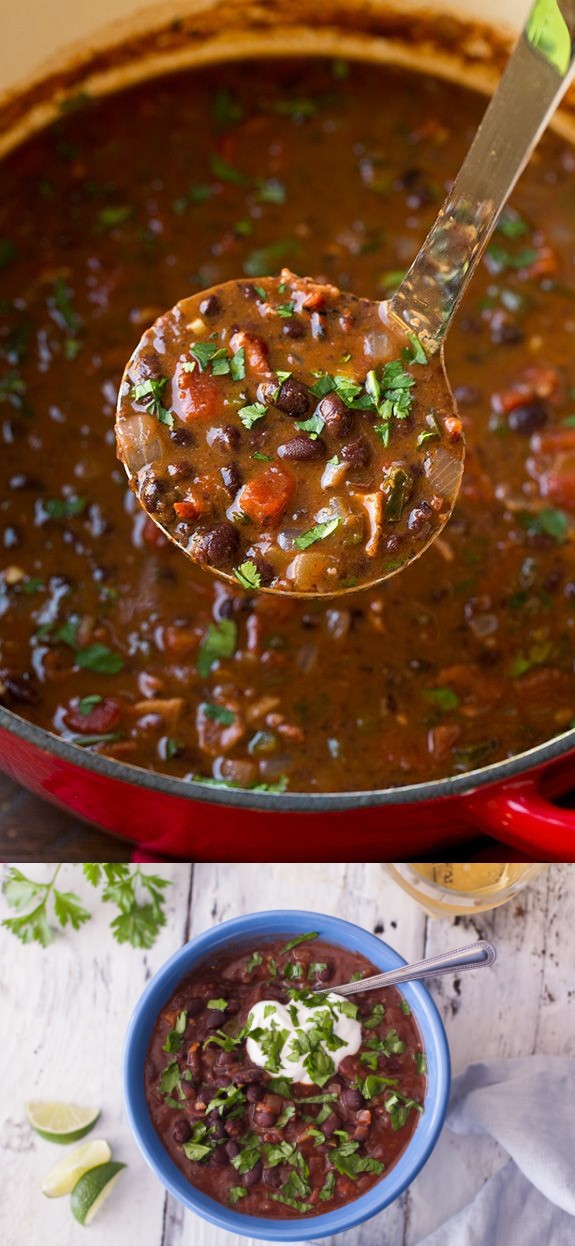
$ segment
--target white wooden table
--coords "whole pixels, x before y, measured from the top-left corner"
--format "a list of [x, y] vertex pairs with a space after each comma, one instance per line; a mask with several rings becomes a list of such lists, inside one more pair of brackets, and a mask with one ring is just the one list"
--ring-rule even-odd
[[[29, 1098], [59, 1099], [102, 1106], [102, 1116], [92, 1136], [107, 1137], [115, 1156], [129, 1163], [125, 1175], [89, 1231], [89, 1246], [244, 1246], [247, 1241], [217, 1230], [184, 1210], [167, 1196], [140, 1156], [123, 1115], [120, 1072], [123, 1037], [132, 1008], [149, 977], [181, 943], [212, 924], [239, 914], [271, 907], [302, 907], [334, 913], [378, 932], [407, 958], [417, 958], [485, 936], [496, 942], [500, 959], [493, 970], [464, 975], [460, 982], [444, 979], [432, 987], [449, 1035], [455, 1074], [469, 1063], [482, 1058], [523, 1056], [535, 1052], [575, 1055], [575, 994], [572, 983], [575, 937], [575, 865], [555, 865], [531, 888], [507, 906], [473, 919], [432, 920], [388, 878], [384, 866], [357, 864], [212, 864], [152, 867], [172, 879], [167, 925], [151, 952], [116, 945], [108, 929], [111, 906], [99, 905], [94, 918], [78, 932], [58, 937], [49, 949], [21, 945], [7, 931], [0, 931], [0, 1246], [79, 1246], [86, 1231], [72, 1219], [67, 1198], [49, 1201], [40, 1193], [41, 1178], [64, 1151], [34, 1136], [23, 1119], [22, 1102]], [[446, 1216], [443, 1193], [434, 1186], [434, 1156], [406, 1194], [377, 1220], [337, 1237], [337, 1246], [412, 1246]], [[58, 886], [78, 891], [95, 910], [94, 895], [75, 866], [63, 868]], [[501, 1164], [501, 1157], [483, 1141], [480, 1156], [487, 1175]], [[48, 876], [49, 866], [23, 867], [41, 880]], [[449, 1147], [453, 1138], [446, 1129], [439, 1146]], [[464, 1175], [460, 1175], [461, 1188], [454, 1196], [465, 1202]]]

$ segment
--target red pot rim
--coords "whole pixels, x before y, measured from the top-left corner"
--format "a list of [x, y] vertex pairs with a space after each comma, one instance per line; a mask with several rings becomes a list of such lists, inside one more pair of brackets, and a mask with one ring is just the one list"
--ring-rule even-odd
[[5, 730], [33, 746], [78, 768], [135, 786], [189, 801], [267, 811], [314, 812], [330, 812], [378, 806], [412, 804], [464, 795], [481, 787], [526, 774], [575, 750], [575, 728], [512, 757], [463, 774], [399, 787], [329, 793], [262, 793], [247, 789], [215, 786], [151, 771], [95, 753], [91, 753], [20, 717], [12, 711], [0, 706], [0, 730]]

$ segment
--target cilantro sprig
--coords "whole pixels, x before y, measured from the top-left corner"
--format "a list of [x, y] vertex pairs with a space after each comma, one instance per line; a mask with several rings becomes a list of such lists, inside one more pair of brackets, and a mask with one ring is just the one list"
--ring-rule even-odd
[[[168, 880], [121, 863], [82, 863], [82, 872], [87, 881], [100, 892], [100, 901], [114, 903], [119, 911], [109, 924], [117, 943], [128, 943], [137, 948], [151, 948], [165, 922], [165, 890], [170, 884]], [[74, 892], [61, 890], [55, 886], [64, 863], [59, 863], [48, 881], [42, 882], [29, 878], [14, 866], [9, 869], [2, 886], [2, 893], [8, 907], [14, 910], [15, 915], [4, 919], [1, 924], [24, 943], [35, 942], [46, 948], [52, 942], [57, 927], [78, 929], [93, 916]]]

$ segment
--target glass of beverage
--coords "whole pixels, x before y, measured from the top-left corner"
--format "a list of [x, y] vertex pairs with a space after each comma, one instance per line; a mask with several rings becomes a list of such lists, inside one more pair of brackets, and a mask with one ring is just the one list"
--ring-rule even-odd
[[420, 903], [431, 916], [464, 915], [489, 910], [504, 904], [524, 888], [548, 867], [542, 863], [461, 862], [453, 863], [424, 862], [420, 863], [388, 863], [387, 869], [396, 882]]

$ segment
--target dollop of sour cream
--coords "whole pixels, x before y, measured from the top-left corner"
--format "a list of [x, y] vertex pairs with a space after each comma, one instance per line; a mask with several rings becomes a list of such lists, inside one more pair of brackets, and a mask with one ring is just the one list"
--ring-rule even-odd
[[361, 1024], [356, 1018], [356, 1005], [330, 991], [318, 1001], [318, 996], [311, 996], [309, 1001], [304, 999], [284, 1004], [274, 1000], [257, 1001], [250, 1010], [249, 1031], [246, 1040], [247, 1054], [253, 1063], [278, 1077], [308, 1085], [323, 1085], [334, 1074], [344, 1057], [358, 1052], [361, 1042]]

